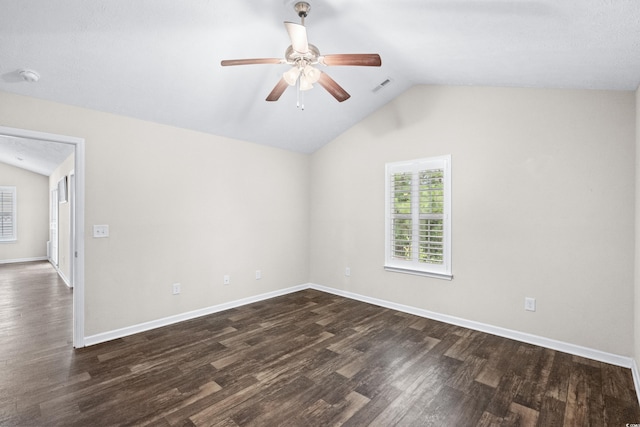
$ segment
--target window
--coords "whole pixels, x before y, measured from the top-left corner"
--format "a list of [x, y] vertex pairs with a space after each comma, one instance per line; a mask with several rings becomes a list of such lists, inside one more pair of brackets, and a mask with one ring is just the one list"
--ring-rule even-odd
[[0, 186], [0, 242], [8, 242], [17, 240], [16, 231], [16, 187]]
[[386, 249], [385, 270], [409, 273], [447, 279], [452, 279], [451, 264], [451, 156], [442, 156], [402, 162], [390, 163], [386, 165], [386, 229], [385, 238]]

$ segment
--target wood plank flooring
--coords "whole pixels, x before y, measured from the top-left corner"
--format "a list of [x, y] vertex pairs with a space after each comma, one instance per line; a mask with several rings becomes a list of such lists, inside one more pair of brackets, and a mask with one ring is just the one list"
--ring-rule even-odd
[[640, 410], [629, 370], [311, 290], [307, 290], [79, 350], [71, 347], [71, 293], [47, 262], [0, 266], [0, 426], [83, 426], [140, 425], [165, 426], [395, 426], [618, 426], [640, 422]]

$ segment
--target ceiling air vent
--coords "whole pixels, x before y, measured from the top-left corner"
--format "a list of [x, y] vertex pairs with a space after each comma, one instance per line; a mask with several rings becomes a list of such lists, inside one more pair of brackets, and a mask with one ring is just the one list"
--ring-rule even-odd
[[372, 89], [373, 92], [377, 92], [378, 91], [386, 86], [391, 83], [391, 79], [389, 78], [387, 78], [378, 85]]

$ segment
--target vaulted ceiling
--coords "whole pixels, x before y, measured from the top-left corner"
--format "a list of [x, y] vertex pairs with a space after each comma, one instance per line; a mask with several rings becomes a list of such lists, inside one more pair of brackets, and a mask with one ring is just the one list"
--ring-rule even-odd
[[[220, 66], [221, 59], [282, 57], [290, 42], [282, 21], [300, 22], [291, 0], [50, 0], [0, 0], [0, 90], [108, 112], [307, 153], [313, 152], [413, 85], [430, 84], [633, 90], [640, 84], [640, 0], [309, 0], [311, 11], [305, 22], [309, 39], [323, 54], [346, 53], [380, 53], [382, 67], [323, 67], [352, 97], [340, 104], [319, 85], [304, 93], [304, 112], [296, 107], [296, 88], [288, 88], [277, 103], [264, 100], [289, 65]], [[41, 77], [37, 83], [26, 82], [19, 73], [21, 69], [34, 69]]]

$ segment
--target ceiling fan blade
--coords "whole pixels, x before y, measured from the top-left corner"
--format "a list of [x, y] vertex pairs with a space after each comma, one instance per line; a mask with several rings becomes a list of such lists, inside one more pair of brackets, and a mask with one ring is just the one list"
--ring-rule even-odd
[[294, 50], [299, 53], [308, 53], [309, 51], [306, 28], [302, 25], [291, 22], [284, 22], [284, 24], [291, 40], [291, 44]]
[[276, 85], [268, 96], [267, 95], [266, 101], [277, 101], [289, 85], [284, 79], [285, 78], [281, 78], [279, 82]]
[[331, 55], [325, 55], [319, 58], [319, 61], [325, 65], [330, 66], [381, 66], [381, 57], [377, 54], [333, 54]]
[[286, 62], [282, 59], [278, 58], [254, 58], [252, 59], [242, 59], [222, 60], [221, 63], [222, 66], [248, 65], [257, 64], [278, 64]]
[[325, 73], [321, 72], [318, 83], [340, 102], [347, 100], [350, 96], [338, 83]]

